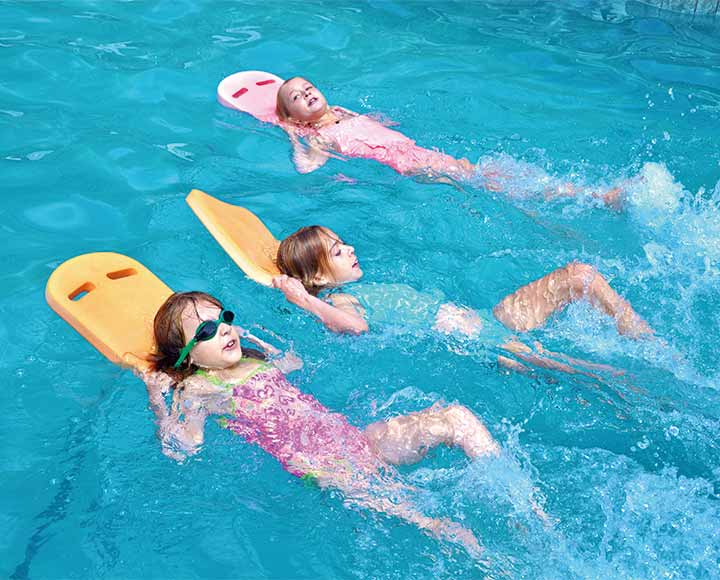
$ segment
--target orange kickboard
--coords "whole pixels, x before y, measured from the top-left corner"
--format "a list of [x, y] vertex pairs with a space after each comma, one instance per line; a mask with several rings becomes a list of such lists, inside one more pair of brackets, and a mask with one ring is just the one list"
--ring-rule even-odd
[[280, 274], [275, 263], [279, 242], [258, 217], [246, 208], [226, 203], [195, 188], [187, 197], [186, 201], [203, 224], [227, 253], [244, 272], [248, 277], [261, 284], [271, 286], [273, 277]]
[[110, 252], [100, 252], [81, 255], [70, 259], [58, 266], [51, 275], [46, 286], [46, 300], [53, 310], [112, 362], [142, 371], [148, 369], [147, 356], [153, 349], [153, 320], [158, 309], [173, 291], [148, 269], [137, 261], [124, 255]]

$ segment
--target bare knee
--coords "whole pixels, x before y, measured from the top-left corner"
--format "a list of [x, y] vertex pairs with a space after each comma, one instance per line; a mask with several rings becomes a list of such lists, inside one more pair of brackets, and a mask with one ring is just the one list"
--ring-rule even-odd
[[452, 404], [443, 409], [443, 414], [449, 421], [453, 427], [460, 425], [466, 425], [469, 423], [477, 423], [478, 419], [475, 414], [466, 407], [458, 404]]
[[499, 447], [492, 437], [483, 423], [470, 409], [461, 405], [454, 404], [447, 407], [444, 412], [448, 420], [448, 427], [452, 434], [452, 438], [449, 442], [453, 444], [462, 446], [465, 452], [469, 457], [474, 458], [486, 455], [499, 455]]
[[386, 463], [395, 464], [409, 464], [414, 463], [422, 459], [433, 444], [434, 440], [427, 441], [426, 431], [432, 431], [431, 427], [425, 427], [421, 414], [411, 414], [373, 423], [366, 428], [364, 432], [369, 443], [378, 457]]
[[592, 266], [588, 264], [579, 262], [570, 262], [561, 269], [566, 277], [569, 286], [574, 294], [582, 294], [586, 293], [595, 278], [598, 274], [597, 270]]

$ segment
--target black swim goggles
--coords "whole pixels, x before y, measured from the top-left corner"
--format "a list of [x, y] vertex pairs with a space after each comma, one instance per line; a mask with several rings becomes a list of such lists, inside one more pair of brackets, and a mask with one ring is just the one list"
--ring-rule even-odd
[[187, 357], [198, 342], [211, 340], [216, 334], [221, 324], [226, 324], [230, 325], [233, 321], [235, 316], [233, 312], [228, 310], [222, 309], [217, 320], [204, 320], [197, 328], [194, 336], [182, 350], [178, 359], [173, 366], [174, 369], [177, 369]]

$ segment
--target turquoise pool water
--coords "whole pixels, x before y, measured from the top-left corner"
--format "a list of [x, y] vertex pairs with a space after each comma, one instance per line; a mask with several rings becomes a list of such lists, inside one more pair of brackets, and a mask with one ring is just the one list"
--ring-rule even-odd
[[[145, 2], [4, 2], [0, 7], [0, 163], [3, 180], [0, 369], [8, 380], [1, 396], [0, 576], [18, 578], [599, 578], [720, 578], [720, 477], [718, 365], [720, 226], [720, 48], [718, 20], [661, 13], [630, 1], [401, 2], [209, 3], [187, 0]], [[441, 449], [402, 476], [423, 490], [419, 500], [428, 513], [460, 519], [482, 538], [490, 563], [485, 565], [394, 520], [346, 508], [340, 495], [306, 488], [260, 451], [210, 423], [202, 454], [179, 466], [161, 454], [143, 386], [134, 376], [111, 365], [47, 307], [42, 292], [52, 268], [76, 254], [102, 250], [122, 252], [142, 261], [175, 289], [205, 289], [217, 294], [268, 337], [278, 335], [306, 361], [292, 381], [359, 425], [445, 400], [463, 402], [483, 417], [505, 451], [501, 460], [469, 464], [457, 451]], [[664, 341], [636, 343], [618, 336], [610, 322], [585, 306], [573, 306], [531, 337], [549, 348], [626, 370], [623, 376], [573, 377], [549, 373], [526, 376], [501, 372], [492, 361], [496, 347], [419, 332], [382, 332], [355, 340], [330, 335], [278, 295], [245, 279], [187, 208], [183, 198], [194, 187], [254, 210], [279, 237], [307, 223], [325, 223], [355, 245], [369, 281], [398, 281], [477, 308], [488, 308], [517, 287], [575, 258], [594, 264], [655, 328]], [[241, 69], [269, 70], [283, 77], [301, 73], [317, 82], [332, 102], [359, 111], [383, 113], [420, 144], [471, 158], [509, 156], [580, 184], [606, 184], [641, 175], [624, 212], [612, 213], [586, 200], [510, 199], [478, 189], [416, 183], [367, 160], [333, 161], [309, 176], [295, 173], [283, 132], [223, 108], [215, 102], [215, 86], [224, 76]], [[535, 485], [556, 523], [546, 530], [526, 508], [526, 491]]]

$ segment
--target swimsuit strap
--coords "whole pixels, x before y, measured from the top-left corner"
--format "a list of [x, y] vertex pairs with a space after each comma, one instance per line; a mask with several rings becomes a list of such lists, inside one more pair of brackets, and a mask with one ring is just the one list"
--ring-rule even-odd
[[333, 287], [324, 288], [318, 292], [317, 297], [324, 301], [328, 302], [333, 294], [346, 293], [343, 286], [331, 286]]
[[[262, 361], [252, 372], [241, 380], [237, 381], [228, 382], [211, 375], [206, 371], [202, 369], [198, 369], [195, 374], [203, 377], [213, 384], [227, 389], [244, 384], [259, 373], [274, 368], [271, 364]], [[241, 358], [241, 360], [257, 360], [258, 359], [245, 358]]]

